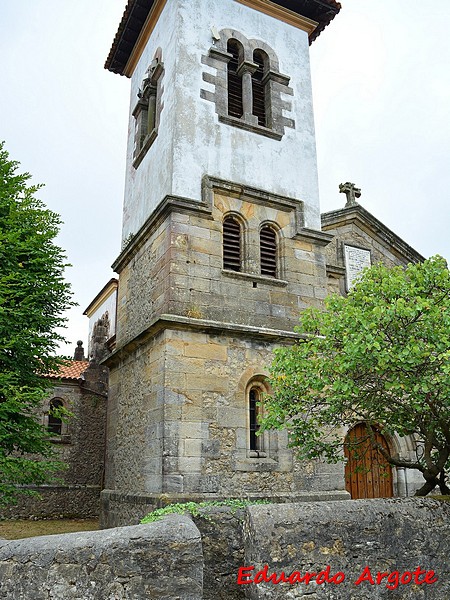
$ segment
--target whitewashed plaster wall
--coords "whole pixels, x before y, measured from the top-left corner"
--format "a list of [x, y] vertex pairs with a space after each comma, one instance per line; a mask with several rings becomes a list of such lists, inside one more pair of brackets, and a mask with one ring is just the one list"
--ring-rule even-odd
[[[320, 217], [308, 39], [306, 32], [247, 7], [233, 0], [168, 0], [166, 5], [132, 77], [131, 98], [123, 231], [123, 238], [137, 231], [161, 200], [169, 193], [200, 201], [202, 176], [207, 175], [248, 185], [304, 201], [305, 227], [320, 230]], [[212, 42], [211, 25], [217, 29], [234, 28], [249, 39], [259, 39], [269, 44], [278, 55], [280, 72], [289, 76], [294, 95], [282, 97], [292, 101], [292, 111], [284, 115], [295, 120], [296, 129], [287, 129], [281, 141], [276, 140], [219, 122], [214, 103], [200, 98], [200, 88], [213, 90], [213, 86], [202, 79], [202, 72], [208, 71], [215, 75], [215, 69], [202, 64], [201, 57], [207, 55]], [[165, 72], [163, 103], [158, 136], [137, 170], [131, 166], [134, 141], [134, 119], [131, 114], [136, 103], [139, 86], [158, 46], [162, 48]]]
[[[174, 138], [174, 130], [176, 126], [176, 111], [174, 90], [176, 86], [178, 18], [178, 0], [168, 0], [145, 48], [131, 79], [130, 109], [128, 135], [122, 240], [126, 239], [131, 234], [135, 234], [158, 204], [165, 196], [172, 193]], [[148, 151], [137, 169], [132, 166], [133, 158], [135, 127], [135, 120], [132, 114], [138, 99], [137, 95], [146, 71], [151, 63], [158, 47], [162, 48], [162, 58], [164, 65], [164, 75], [162, 80], [164, 108], [161, 112], [157, 138]]]

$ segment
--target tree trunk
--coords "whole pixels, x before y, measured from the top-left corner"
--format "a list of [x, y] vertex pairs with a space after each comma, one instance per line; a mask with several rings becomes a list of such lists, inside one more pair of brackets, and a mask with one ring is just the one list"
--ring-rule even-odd
[[438, 485], [439, 485], [440, 491], [442, 495], [450, 495], [450, 489], [446, 484], [446, 475], [444, 470], [442, 470], [440, 474]]
[[414, 495], [417, 496], [425, 496], [435, 488], [440, 483], [438, 479], [435, 477], [427, 479], [424, 485], [416, 491]]

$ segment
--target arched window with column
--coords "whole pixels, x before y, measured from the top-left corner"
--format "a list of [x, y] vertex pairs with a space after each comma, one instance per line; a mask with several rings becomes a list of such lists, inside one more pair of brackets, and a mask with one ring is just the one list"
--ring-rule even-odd
[[138, 101], [132, 113], [135, 120], [135, 133], [133, 159], [133, 167], [137, 168], [150, 147], [157, 137], [161, 111], [163, 107], [162, 98], [162, 80], [164, 73], [164, 68], [162, 60], [162, 49], [158, 48], [146, 72], [140, 88], [138, 92]]
[[[292, 102], [286, 96], [293, 96], [294, 92], [293, 88], [289, 87], [290, 77], [281, 72], [278, 57], [274, 50], [262, 40], [252, 39], [233, 29], [224, 29], [219, 32], [219, 37], [209, 51], [208, 55], [202, 57], [203, 63], [209, 68], [202, 73], [204, 81], [214, 86], [214, 90], [201, 88], [200, 95], [204, 100], [214, 103], [219, 122], [246, 130], [278, 140], [282, 139], [286, 128], [295, 128], [295, 121], [287, 116], [292, 110]], [[216, 70], [215, 75], [210, 69]]]

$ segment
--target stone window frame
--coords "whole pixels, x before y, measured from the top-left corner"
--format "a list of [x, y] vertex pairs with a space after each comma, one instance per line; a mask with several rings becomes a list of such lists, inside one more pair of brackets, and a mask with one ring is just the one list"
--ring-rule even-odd
[[[223, 216], [222, 225], [222, 264], [224, 270], [239, 273], [243, 271], [243, 267], [245, 254], [245, 250], [244, 237], [243, 233], [246, 229], [245, 225], [245, 221], [239, 213], [233, 212], [229, 212]], [[236, 222], [239, 226], [239, 269], [232, 268], [227, 262], [227, 249], [228, 245], [225, 236], [225, 225], [226, 221], [232, 221]]]
[[60, 426], [62, 427], [59, 433], [49, 430], [50, 423], [50, 419], [49, 419], [52, 408], [52, 403], [56, 401], [61, 402], [60, 406], [63, 408], [67, 408], [67, 404], [63, 397], [57, 396], [53, 396], [48, 403], [48, 410], [44, 413], [43, 420], [43, 424], [44, 428], [48, 431], [49, 441], [56, 443], [70, 443], [70, 436], [68, 423], [61, 420]]
[[233, 469], [237, 472], [253, 472], [257, 473], [270, 472], [291, 472], [293, 467], [292, 456], [292, 451], [288, 449], [287, 436], [286, 432], [272, 431], [266, 431], [260, 437], [262, 450], [256, 452], [250, 450], [249, 418], [249, 405], [248, 401], [250, 389], [259, 388], [262, 394], [272, 392], [265, 369], [254, 367], [249, 367], [242, 374], [238, 383], [237, 392], [242, 411], [242, 425], [237, 432], [236, 441], [236, 448], [231, 455]]
[[[224, 255], [225, 249], [223, 230], [223, 224], [222, 227], [222, 273], [228, 276], [242, 278], [252, 278], [261, 281], [268, 281], [284, 285], [287, 283], [282, 279], [283, 267], [283, 263], [281, 253], [282, 232], [279, 224], [271, 220], [264, 220], [259, 224], [258, 233], [253, 230], [251, 231], [248, 223], [241, 213], [234, 211], [229, 211], [223, 216], [222, 225], [228, 218], [232, 218], [240, 223], [241, 231], [240, 254], [241, 258], [240, 265], [240, 270], [229, 269], [225, 265]], [[266, 227], [270, 228], [275, 232], [276, 238], [276, 271], [275, 275], [262, 274], [261, 253], [261, 239], [260, 241], [261, 230]], [[248, 250], [251, 244], [258, 244], [258, 261], [257, 265], [258, 272], [254, 273], [250, 268], [250, 263], [254, 263], [254, 258], [250, 257]]]
[[[223, 228], [223, 224], [227, 218], [232, 218], [238, 222], [240, 226], [240, 254], [241, 258], [240, 263], [240, 270], [238, 271], [228, 269], [223, 265], [222, 272], [232, 275], [246, 275], [248, 268], [248, 244], [249, 228], [248, 223], [244, 216], [239, 212], [235, 210], [231, 211], [227, 211], [223, 216], [222, 221], [222, 259], [223, 257], [224, 247]], [[222, 260], [222, 266], [224, 263]]]
[[[247, 387], [246, 397], [247, 407], [247, 416], [248, 458], [267, 458], [267, 453], [265, 449], [267, 446], [267, 438], [264, 434], [257, 436], [253, 444], [252, 435], [252, 406], [251, 393], [255, 391], [257, 395], [256, 404], [256, 420], [257, 422], [263, 411], [262, 405], [263, 399], [263, 395], [269, 393], [269, 387], [265, 383], [264, 378], [256, 377], [251, 380]], [[257, 425], [257, 430], [260, 428]]]
[[146, 72], [140, 88], [138, 92], [138, 100], [133, 110], [132, 114], [135, 120], [135, 129], [133, 159], [133, 166], [136, 170], [157, 137], [161, 112], [164, 106], [162, 100], [163, 90], [162, 81], [164, 74], [164, 65], [162, 59], [162, 51], [159, 47], [155, 53], [152, 61]]
[[[241, 33], [232, 29], [222, 29], [219, 33], [219, 38], [210, 49], [208, 55], [202, 57], [202, 63], [217, 70], [215, 75], [205, 71], [203, 75], [203, 80], [208, 83], [213, 84], [215, 88], [214, 92], [202, 89], [200, 93], [202, 98], [215, 103], [216, 111], [220, 122], [272, 138], [280, 141], [285, 133], [285, 128], [295, 128], [295, 120], [285, 117], [283, 113], [292, 111], [292, 102], [282, 98], [282, 94], [293, 95], [293, 90], [289, 85], [290, 77], [281, 73], [279, 69], [279, 62], [276, 54], [270, 46], [261, 40], [248, 39]], [[236, 40], [242, 49], [242, 54], [239, 58], [238, 74], [242, 77], [243, 93], [243, 115], [239, 118], [230, 115], [228, 109], [228, 64], [234, 55], [227, 51], [230, 40]], [[258, 124], [258, 117], [253, 114], [253, 93], [252, 88], [253, 82], [252, 75], [258, 70], [258, 64], [254, 62], [254, 51], [262, 52], [267, 58], [262, 83], [264, 87], [266, 108], [265, 113], [266, 122], [265, 126]]]
[[[258, 243], [259, 241], [259, 254], [260, 260], [259, 264], [261, 276], [268, 277], [275, 279], [281, 279], [282, 267], [281, 253], [280, 250], [281, 246], [282, 234], [280, 226], [275, 222], [270, 220], [266, 220], [261, 222], [259, 228]], [[262, 255], [261, 240], [261, 233], [265, 229], [270, 229], [274, 232], [275, 236], [275, 275], [270, 275], [262, 272], [263, 264], [261, 253]]]

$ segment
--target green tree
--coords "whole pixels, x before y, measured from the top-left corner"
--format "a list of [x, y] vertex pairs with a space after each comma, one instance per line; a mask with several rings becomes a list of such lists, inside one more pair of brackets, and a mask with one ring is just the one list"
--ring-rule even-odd
[[[321, 459], [332, 463], [343, 459], [343, 430], [361, 421], [366, 424], [367, 438], [351, 441], [349, 451], [356, 452], [364, 446], [381, 453], [390, 464], [420, 471], [426, 481], [415, 495], [425, 495], [438, 484], [443, 494], [450, 493], [445, 483], [450, 453], [450, 276], [445, 260], [438, 255], [420, 264], [391, 268], [379, 264], [367, 269], [347, 297], [331, 296], [325, 300], [324, 310], [309, 309], [302, 313], [300, 328], [295, 328], [302, 338], [295, 345], [277, 350], [271, 372], [273, 395], [264, 400], [265, 417], [262, 422], [261, 430], [288, 428], [291, 444], [302, 459]], [[376, 440], [376, 430], [388, 435], [413, 436], [417, 447], [415, 460], [406, 460], [389, 454]]]
[[63, 338], [54, 329], [64, 324], [63, 311], [72, 304], [70, 297], [70, 286], [64, 280], [65, 257], [63, 251], [53, 242], [61, 223], [58, 215], [48, 210], [35, 196], [40, 186], [29, 185], [30, 174], [17, 174], [18, 163], [10, 160], [2, 142], [0, 146], [0, 505], [14, 501], [18, 493], [31, 493], [23, 486], [47, 482], [62, 465], [56, 460], [46, 431], [40, 422], [39, 408], [48, 391], [49, 381], [41, 376], [58, 370], [61, 360], [54, 355], [58, 344]]

